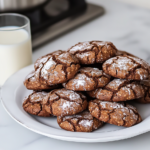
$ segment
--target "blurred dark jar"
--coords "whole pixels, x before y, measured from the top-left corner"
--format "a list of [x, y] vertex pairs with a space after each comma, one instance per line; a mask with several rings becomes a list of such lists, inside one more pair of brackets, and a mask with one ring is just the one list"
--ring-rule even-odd
[[14, 11], [16, 12], [23, 11], [36, 8], [46, 4], [46, 3], [50, 1], [51, 0], [0, 0], [0, 12]]

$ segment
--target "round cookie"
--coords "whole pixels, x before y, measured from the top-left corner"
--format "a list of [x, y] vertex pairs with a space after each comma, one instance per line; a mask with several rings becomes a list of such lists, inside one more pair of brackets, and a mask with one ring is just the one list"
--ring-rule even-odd
[[50, 117], [51, 115], [51, 114], [47, 112], [44, 108], [42, 103], [43, 99], [48, 93], [46, 92], [34, 92], [28, 96], [23, 103], [23, 109], [27, 112], [31, 114], [43, 117]]
[[61, 51], [56, 51], [56, 52], [51, 54], [51, 53], [42, 57], [35, 62], [35, 66], [36, 74], [38, 74], [39, 79], [42, 84], [50, 85], [54, 85], [58, 84], [63, 83], [74, 77], [80, 67], [79, 62], [79, 60], [73, 55], [67, 52]]
[[62, 88], [64, 89], [59, 89], [51, 91], [43, 100], [44, 107], [48, 113], [49, 113], [55, 116], [64, 116], [73, 115], [78, 113], [81, 112], [87, 108], [87, 101], [86, 96], [85, 96], [81, 93], [79, 93], [69, 90]]
[[111, 77], [103, 72], [104, 71], [97, 69], [99, 68], [83, 67], [85, 68], [81, 68], [78, 72], [78, 73], [74, 78], [70, 79], [67, 83], [63, 83], [63, 86], [67, 89], [77, 91], [90, 91], [100, 87], [104, 87], [110, 80]]
[[129, 80], [121, 79], [115, 79], [110, 82], [103, 88], [95, 89], [97, 90], [87, 92], [87, 94], [93, 98], [95, 98], [99, 99], [103, 101], [111, 101], [115, 102], [131, 100], [140, 98], [144, 97], [145, 93], [145, 86], [141, 84], [140, 83], [140, 82], [133, 81]]
[[138, 112], [137, 112], [136, 108], [131, 105], [127, 104], [123, 102], [122, 103], [108, 102], [104, 102], [96, 99], [90, 102], [89, 103], [89, 110], [92, 116], [100, 120], [101, 121], [112, 124], [119, 126], [129, 127], [139, 123], [143, 120], [142, 119]]
[[68, 49], [68, 53], [69, 52], [75, 55], [79, 60], [81, 64], [89, 64], [102, 63], [108, 59], [116, 55], [117, 50], [115, 46], [114, 47], [113, 43], [109, 42], [97, 41], [88, 41], [86, 42], [81, 42], [75, 45]]
[[35, 74], [35, 71], [33, 71], [27, 75], [24, 82], [25, 87], [30, 90], [46, 90], [53, 89], [58, 87], [58, 85], [51, 86], [44, 84], [40, 83], [39, 79], [37, 76], [35, 79], [35, 75], [39, 76], [37, 75], [39, 74]]
[[145, 80], [149, 79], [150, 71], [150, 67], [148, 63], [143, 60], [136, 57], [129, 56], [125, 55], [127, 56], [118, 56], [111, 58], [110, 59], [103, 63], [103, 70], [105, 73], [117, 78], [125, 79], [136, 80]]
[[82, 112], [76, 115], [70, 116], [65, 116], [63, 117], [59, 116], [57, 117], [57, 121], [59, 125], [61, 128], [69, 131], [80, 132], [91, 132], [103, 126], [104, 123], [101, 121], [100, 121], [92, 116], [89, 111], [86, 111]]

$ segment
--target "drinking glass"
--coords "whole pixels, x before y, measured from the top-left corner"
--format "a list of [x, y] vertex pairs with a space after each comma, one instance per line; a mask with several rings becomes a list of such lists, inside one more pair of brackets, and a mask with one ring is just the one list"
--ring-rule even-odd
[[32, 63], [32, 53], [31, 38], [30, 27], [30, 23], [29, 19], [25, 16], [19, 14], [13, 13], [3, 13], [5, 14], [0, 14], [0, 86], [2, 86], [7, 79], [14, 73], [20, 69]]

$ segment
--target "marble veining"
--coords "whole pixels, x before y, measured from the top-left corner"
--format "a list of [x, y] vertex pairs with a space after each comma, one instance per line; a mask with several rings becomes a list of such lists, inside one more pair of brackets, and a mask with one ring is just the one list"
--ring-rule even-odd
[[[106, 12], [103, 16], [96, 19], [72, 31], [67, 34], [60, 37], [48, 44], [33, 52], [33, 58], [34, 62], [40, 56], [50, 52], [50, 50], [66, 49], [80, 41], [97, 40], [102, 40], [111, 41], [115, 44], [117, 48], [121, 50], [125, 50], [134, 54], [144, 59], [150, 63], [150, 48], [149, 44], [150, 36], [150, 9], [145, 9], [127, 4], [122, 3], [112, 0], [87, 0], [90, 2], [104, 6], [106, 10]], [[21, 126], [12, 119], [9, 116], [4, 110], [0, 102], [0, 150], [38, 150], [45, 149], [43, 150], [56, 149], [66, 150], [75, 149], [84, 149], [89, 150], [93, 149], [113, 149], [117, 150], [124, 149], [134, 149], [138, 150], [142, 149], [144, 144], [145, 150], [149, 145], [150, 132], [131, 139], [115, 142], [101, 143], [89, 144], [79, 143], [67, 142], [56, 140], [40, 135], [29, 130]]]

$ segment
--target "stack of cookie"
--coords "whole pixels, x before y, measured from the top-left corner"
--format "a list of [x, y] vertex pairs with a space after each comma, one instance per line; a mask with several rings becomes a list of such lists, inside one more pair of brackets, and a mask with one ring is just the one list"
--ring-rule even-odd
[[143, 103], [150, 103], [150, 90], [148, 81], [150, 72], [150, 67], [146, 62], [126, 52], [117, 50], [117, 48], [110, 42], [92, 41], [90, 42], [85, 42], [79, 43], [73, 46], [66, 51], [59, 50], [41, 57], [34, 63], [34, 70], [25, 78], [24, 84], [27, 89], [35, 91], [27, 97], [24, 102], [23, 105], [24, 110], [29, 113], [35, 115], [45, 117], [57, 116], [57, 122], [61, 128], [69, 131], [86, 132], [90, 132], [103, 126], [104, 122], [120, 126], [130, 127], [142, 121], [140, 116], [135, 107], [126, 103], [126, 101], [132, 100]]

